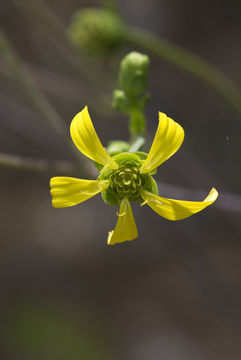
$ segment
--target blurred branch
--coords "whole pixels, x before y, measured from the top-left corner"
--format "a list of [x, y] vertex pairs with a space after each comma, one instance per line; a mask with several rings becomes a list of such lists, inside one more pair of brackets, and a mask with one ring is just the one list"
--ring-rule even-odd
[[[106, 96], [104, 103], [102, 98], [101, 100], [94, 97], [92, 92], [86, 87], [84, 83], [75, 78], [65, 75], [54, 72], [53, 71], [31, 63], [27, 63], [22, 61], [23, 67], [28, 68], [33, 75], [40, 87], [43, 91], [58, 98], [69, 101], [74, 104], [78, 104], [80, 107], [84, 107], [86, 104], [98, 114], [105, 117], [112, 118], [117, 114], [109, 105], [112, 99]], [[5, 63], [0, 59], [0, 75], [9, 78], [14, 79], [13, 73]]]
[[239, 89], [231, 79], [215, 66], [199, 56], [185, 49], [162, 38], [158, 37], [153, 34], [138, 28], [131, 26], [126, 26], [125, 39], [130, 43], [140, 47], [158, 56], [167, 62], [195, 76], [209, 86], [229, 104], [237, 113], [241, 118], [241, 93]]
[[16, 155], [8, 154], [0, 152], [0, 167], [6, 167], [4, 168], [26, 171], [34, 173], [39, 173], [53, 175], [63, 175], [78, 176], [90, 178], [91, 177], [96, 177], [97, 169], [93, 166], [89, 166], [88, 169], [81, 167], [79, 167], [78, 163], [74, 163], [67, 161], [52, 161], [44, 159], [38, 158], [24, 157]]
[[[171, 196], [172, 198], [183, 199], [187, 200], [188, 199], [197, 199], [200, 197], [200, 193], [205, 194], [205, 191], [199, 191], [193, 190], [179, 186], [158, 182], [159, 192], [164, 196]], [[223, 211], [241, 213], [241, 195], [231, 193], [221, 192], [216, 202], [212, 207], [216, 208]], [[163, 195], [163, 193], [169, 194], [171, 195]]]
[[70, 148], [74, 155], [79, 159], [79, 155], [75, 150], [72, 144], [67, 136], [66, 126], [63, 120], [55, 110], [48, 100], [45, 96], [40, 89], [32, 76], [24, 66], [19, 58], [17, 54], [5, 35], [1, 30], [0, 33], [0, 53], [4, 58], [6, 62], [9, 66], [12, 72], [15, 76], [19, 83], [23, 88], [31, 101], [34, 107], [38, 112]]
[[93, 87], [92, 92], [98, 90], [98, 89], [103, 81], [99, 81], [100, 74], [99, 74], [92, 68], [90, 71], [90, 62], [84, 61], [80, 54], [79, 50], [69, 41], [65, 24], [61, 20], [51, 8], [42, 0], [35, 1], [29, 0], [11, 0], [15, 5], [35, 23], [37, 23], [46, 34], [51, 38], [61, 51], [65, 57], [73, 65], [77, 68], [82, 77], [87, 83]]
[[12, 169], [23, 170], [32, 172], [47, 173], [52, 173], [71, 174], [76, 173], [77, 168], [76, 165], [66, 161], [57, 161], [53, 162], [42, 159], [24, 158], [20, 156], [12, 155], [8, 154], [0, 153], [0, 166]]
[[[84, 104], [83, 105], [87, 104], [89, 98], [91, 98], [91, 93], [82, 82], [76, 80], [76, 78], [57, 73], [53, 71], [34, 64], [22, 61], [23, 66], [29, 70], [36, 80], [40, 87], [44, 92], [80, 105]], [[14, 79], [12, 72], [7, 65], [0, 58], [0, 75], [4, 77]], [[81, 102], [80, 99], [80, 93], [81, 95]], [[83, 99], [83, 95], [85, 96]]]
[[80, 63], [80, 59], [73, 55], [73, 51], [75, 50], [68, 40], [68, 39], [64, 23], [62, 23], [61, 19], [53, 12], [49, 9], [47, 5], [42, 1], [20, 0], [12, 0], [12, 2], [26, 14], [27, 14], [30, 19], [38, 23], [41, 27], [52, 39], [70, 61], [76, 66], [82, 70], [82, 67]]
[[[36, 159], [1, 153], [0, 154], [0, 166], [12, 169], [22, 170], [27, 171], [41, 173], [50, 173], [65, 175], [69, 175], [73, 176], [79, 172], [79, 168], [76, 164], [66, 161], [53, 161], [53, 162], [42, 159]], [[237, 194], [225, 193], [221, 193], [219, 198], [213, 207], [223, 211], [241, 213], [241, 196]], [[179, 199], [192, 199], [200, 197], [201, 191], [196, 191], [178, 186], [158, 182], [158, 186], [161, 193], [172, 194], [172, 197], [176, 197]], [[90, 167], [87, 176], [94, 175], [95, 170]]]
[[[133, 26], [126, 26], [124, 37], [126, 41], [142, 48], [149, 52], [155, 54], [167, 62], [195, 76], [213, 89], [219, 95], [241, 116], [241, 94], [239, 89], [231, 79], [215, 66], [199, 56], [183, 48], [153, 34]], [[58, 17], [44, 2], [39, 0], [34, 2], [30, 0], [12, 0], [18, 7], [32, 19], [38, 22], [44, 31], [47, 31], [49, 35], [64, 52], [67, 57], [81, 70], [81, 73], [96, 90], [96, 73], [93, 77], [92, 71], [86, 71], [86, 65], [83, 61], [74, 45], [69, 40], [64, 25]]]
[[0, 31], [0, 53], [3, 57], [18, 81], [24, 89], [29, 98], [37, 111], [42, 115], [49, 124], [61, 137], [65, 138], [66, 129], [64, 122], [53, 108], [39, 88], [37, 84], [31, 75], [21, 62], [17, 54], [12, 46], [3, 32]]

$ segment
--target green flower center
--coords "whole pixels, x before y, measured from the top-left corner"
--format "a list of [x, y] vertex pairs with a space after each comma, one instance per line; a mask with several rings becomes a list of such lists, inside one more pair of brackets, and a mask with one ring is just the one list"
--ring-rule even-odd
[[130, 153], [124, 152], [122, 153], [117, 153], [115, 156], [112, 152], [112, 157], [116, 162], [119, 166], [117, 170], [113, 170], [112, 168], [108, 167], [103, 167], [100, 171], [99, 180], [109, 180], [110, 182], [109, 187], [101, 192], [102, 197], [106, 204], [113, 205], [120, 205], [123, 198], [127, 198], [131, 202], [143, 202], [143, 198], [141, 196], [141, 192], [142, 188], [157, 195], [158, 191], [157, 186], [154, 180], [151, 175], [147, 174], [141, 174], [140, 171], [143, 161], [143, 153]]
[[137, 166], [130, 162], [125, 162], [124, 164], [120, 166], [118, 170], [112, 172], [111, 176], [110, 177], [110, 187], [117, 193], [120, 198], [125, 198], [123, 197], [132, 198], [138, 196], [141, 188], [144, 184], [144, 175], [140, 174], [139, 170]]

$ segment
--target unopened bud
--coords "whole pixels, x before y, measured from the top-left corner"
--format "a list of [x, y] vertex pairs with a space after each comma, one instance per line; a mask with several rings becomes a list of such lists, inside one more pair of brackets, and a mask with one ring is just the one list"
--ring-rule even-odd
[[100, 56], [110, 52], [118, 46], [123, 38], [123, 23], [116, 13], [109, 10], [101, 9], [86, 8], [78, 11], [75, 14], [69, 28], [69, 32], [70, 38], [74, 44], [86, 53], [86, 54], [94, 56]]
[[149, 57], [140, 53], [136, 52], [132, 52], [127, 55], [124, 58], [121, 62], [119, 76], [120, 85], [121, 89], [125, 91], [127, 95], [134, 97], [139, 96], [145, 91], [148, 84], [149, 70]]

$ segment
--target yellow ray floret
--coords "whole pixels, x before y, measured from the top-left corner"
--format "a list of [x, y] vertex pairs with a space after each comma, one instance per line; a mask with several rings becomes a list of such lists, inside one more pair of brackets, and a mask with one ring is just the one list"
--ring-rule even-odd
[[50, 181], [51, 190], [50, 190], [52, 197], [52, 203], [53, 207], [58, 208], [68, 207], [73, 206], [85, 201], [104, 190], [110, 185], [108, 180], [93, 181], [95, 180], [85, 180], [69, 177], [53, 177]]
[[118, 166], [115, 161], [111, 158], [105, 149], [102, 145], [97, 135], [91, 120], [88, 110], [87, 105], [83, 110], [76, 115], [72, 121], [70, 128], [71, 137], [74, 143], [79, 150], [81, 152], [88, 157], [97, 162], [103, 165], [108, 165], [112, 168], [117, 170]]
[[213, 203], [217, 199], [218, 193], [213, 187], [209, 194], [204, 200], [200, 202], [190, 201], [186, 201], [170, 199], [158, 196], [147, 191], [143, 190], [141, 194], [144, 201], [148, 205], [157, 213], [161, 216], [169, 220], [181, 220], [190, 216], [202, 210]]
[[147, 173], [151, 171], [159, 166], [174, 154], [180, 147], [183, 141], [184, 137], [184, 131], [182, 127], [172, 119], [168, 117], [163, 113], [159, 112], [159, 123], [157, 131], [149, 153], [140, 170], [143, 173]]
[[118, 243], [120, 243], [126, 241], [134, 240], [138, 235], [137, 229], [129, 201], [125, 198], [124, 198], [121, 203], [120, 208], [120, 212], [118, 215], [118, 220], [115, 228], [113, 231], [109, 232], [108, 241], [107, 240], [108, 245], [112, 245]]

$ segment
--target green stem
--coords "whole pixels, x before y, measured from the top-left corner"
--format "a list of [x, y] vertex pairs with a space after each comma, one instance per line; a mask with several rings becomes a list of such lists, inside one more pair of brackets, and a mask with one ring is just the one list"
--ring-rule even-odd
[[144, 112], [137, 108], [134, 105], [130, 112], [129, 129], [131, 136], [134, 138], [139, 135], [144, 134], [146, 129], [146, 120]]
[[129, 42], [146, 50], [158, 56], [167, 62], [193, 75], [205, 83], [213, 89], [236, 111], [239, 116], [241, 116], [241, 94], [239, 89], [231, 79], [215, 66], [199, 56], [189, 51], [162, 38], [160, 38], [148, 32], [132, 26], [126, 26], [125, 39]]

